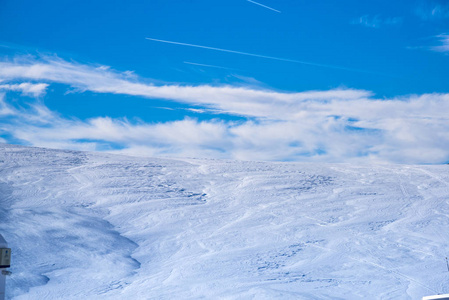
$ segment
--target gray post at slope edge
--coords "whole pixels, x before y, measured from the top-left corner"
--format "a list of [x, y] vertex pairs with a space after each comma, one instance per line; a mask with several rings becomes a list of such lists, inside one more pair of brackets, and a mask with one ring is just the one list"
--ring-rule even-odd
[[9, 249], [6, 241], [0, 233], [0, 300], [4, 300], [5, 299], [6, 277], [9, 272], [5, 269], [9, 267], [10, 267], [11, 249]]

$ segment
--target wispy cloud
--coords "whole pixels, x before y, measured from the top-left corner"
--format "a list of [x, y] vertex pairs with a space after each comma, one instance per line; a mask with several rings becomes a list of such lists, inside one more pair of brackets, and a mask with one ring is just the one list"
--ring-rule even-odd
[[[230, 53], [249, 56], [267, 59], [287, 62], [307, 65], [324, 68], [335, 69], [353, 72], [362, 73], [375, 74], [369, 71], [350, 68], [339, 66], [323, 64], [298, 60], [289, 59], [278, 57], [262, 55], [232, 50], [220, 48], [205, 46], [187, 43], [157, 39], [147, 37], [146, 39], [152, 41], [171, 44], [192, 47], [205, 49], [210, 50]], [[384, 75], [382, 74], [376, 74], [379, 75]]]
[[353, 20], [352, 24], [357, 24], [362, 25], [366, 27], [373, 28], [380, 28], [385, 25], [398, 25], [402, 23], [404, 20], [400, 17], [395, 17], [383, 18], [379, 15], [371, 16], [367, 15], [365, 15]]
[[26, 95], [30, 95], [36, 97], [45, 94], [46, 89], [48, 85], [49, 84], [41, 83], [36, 84], [24, 82], [26, 83], [14, 84], [0, 84], [0, 92], [1, 90], [8, 91], [19, 91], [23, 94]]
[[[55, 82], [69, 85], [81, 91], [88, 90], [94, 92], [132, 95], [150, 98], [163, 99], [204, 106], [222, 111], [227, 113], [252, 117], [269, 118], [294, 118], [296, 112], [294, 108], [304, 101], [335, 99], [357, 99], [369, 96], [370, 92], [348, 89], [338, 89], [327, 91], [312, 91], [297, 93], [286, 93], [267, 90], [258, 90], [244, 87], [200, 85], [196, 86], [168, 85], [156, 85], [139, 81], [137, 77], [128, 78], [127, 73], [120, 73], [104, 67], [94, 67], [72, 63], [53, 57], [45, 57], [43, 61], [30, 60], [29, 58], [19, 59], [13, 62], [0, 62], [0, 78], [11, 80], [21, 79], [26, 80], [35, 80]], [[272, 102], [278, 103], [274, 108]]]
[[249, 2], [265, 8], [276, 12], [279, 13], [281, 13], [281, 11], [275, 9], [268, 6], [262, 4], [255, 1], [250, 0], [246, 0]]
[[421, 1], [420, 5], [415, 10], [417, 15], [422, 19], [426, 21], [435, 21], [444, 19], [449, 18], [449, 4], [445, 1]]
[[439, 45], [430, 47], [431, 50], [438, 52], [449, 52], [449, 34], [441, 34], [436, 37], [437, 38], [438, 38], [441, 44]]
[[0, 129], [16, 139], [35, 146], [90, 150], [106, 150], [137, 155], [224, 158], [250, 160], [283, 160], [340, 162], [345, 161], [384, 161], [400, 163], [437, 163], [446, 162], [449, 158], [449, 121], [444, 112], [448, 110], [449, 95], [430, 94], [399, 99], [383, 100], [368, 99], [346, 103], [343, 99], [331, 101], [315, 101], [294, 120], [231, 122], [217, 120], [199, 121], [192, 119], [155, 124], [139, 123], [131, 123], [125, 119], [95, 118], [84, 121], [63, 118], [39, 104], [27, 110], [5, 107], [13, 112], [14, 120], [10, 122], [0, 122]]
[[[11, 116], [9, 115], [14, 115], [15, 111], [15, 110], [10, 107], [5, 101], [5, 93], [0, 93], [0, 117]], [[1, 126], [0, 128], [0, 133], [1, 131]]]
[[248, 117], [247, 121], [227, 121], [215, 119], [202, 121], [191, 119], [153, 124], [103, 117], [81, 120], [64, 118], [38, 101], [30, 106], [13, 106], [6, 100], [8, 89], [0, 95], [0, 131], [4, 140], [11, 139], [35, 146], [89, 150], [106, 150], [139, 155], [162, 156], [180, 156], [259, 160], [296, 160], [340, 162], [345, 161], [382, 161], [402, 163], [440, 163], [449, 161], [449, 94], [434, 94], [412, 95], [388, 99], [376, 99], [370, 91], [343, 89], [294, 93], [226, 86], [186, 86], [174, 85], [154, 86], [135, 76], [130, 78], [109, 68], [95, 67], [46, 58], [43, 62], [34, 60], [6, 62], [0, 63], [0, 76], [4, 81], [37, 80], [49, 83], [56, 82], [65, 84], [80, 91], [87, 90], [104, 93], [116, 93], [154, 98], [159, 98], [191, 104], [193, 109], [216, 109], [223, 113], [241, 114]]

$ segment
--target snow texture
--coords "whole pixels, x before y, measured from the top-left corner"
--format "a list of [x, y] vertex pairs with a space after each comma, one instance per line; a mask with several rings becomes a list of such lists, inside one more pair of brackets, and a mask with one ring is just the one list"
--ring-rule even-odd
[[11, 270], [13, 274], [7, 278], [7, 297], [13, 299], [301, 299], [418, 299], [422, 296], [449, 292], [448, 284], [449, 274], [445, 259], [449, 251], [449, 166], [368, 165], [245, 162], [214, 160], [176, 160], [139, 158], [105, 154], [31, 148], [0, 144], [0, 233], [4, 236], [13, 252]]

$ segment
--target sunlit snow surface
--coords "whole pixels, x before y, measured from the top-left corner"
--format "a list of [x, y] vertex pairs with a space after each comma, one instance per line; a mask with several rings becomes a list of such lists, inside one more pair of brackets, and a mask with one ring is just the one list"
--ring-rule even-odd
[[449, 274], [445, 259], [449, 252], [449, 166], [360, 165], [244, 162], [212, 160], [172, 160], [139, 158], [101, 154], [19, 147], [0, 144], [0, 231], [13, 250], [12, 275], [7, 280], [7, 294], [14, 299], [321, 299], [418, 299], [425, 295], [449, 292]]

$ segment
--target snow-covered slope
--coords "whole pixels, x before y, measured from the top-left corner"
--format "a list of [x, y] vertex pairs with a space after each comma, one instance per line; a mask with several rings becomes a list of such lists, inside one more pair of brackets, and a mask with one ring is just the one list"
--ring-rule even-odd
[[7, 294], [14, 299], [352, 299], [418, 299], [425, 295], [448, 292], [449, 274], [445, 259], [449, 252], [449, 166], [424, 166], [321, 164], [242, 162], [211, 160], [166, 160], [0, 145], [0, 231], [13, 250], [12, 276], [7, 279]]

